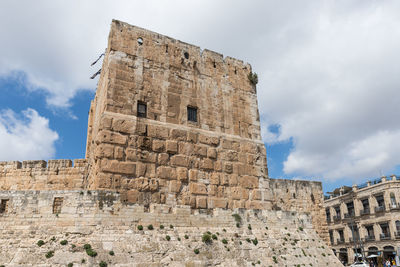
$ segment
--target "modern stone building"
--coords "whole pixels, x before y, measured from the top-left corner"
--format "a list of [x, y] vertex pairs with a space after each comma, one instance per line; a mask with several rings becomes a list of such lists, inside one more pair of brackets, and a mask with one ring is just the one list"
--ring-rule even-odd
[[384, 176], [378, 179], [359, 185], [354, 185], [351, 187], [344, 186], [333, 191], [330, 197], [326, 197], [324, 203], [330, 238], [330, 242], [335, 253], [340, 260], [346, 262], [353, 262], [354, 258], [363, 254], [366, 256], [375, 255], [381, 255], [385, 258], [393, 258], [400, 247], [400, 177], [393, 176], [389, 177]]

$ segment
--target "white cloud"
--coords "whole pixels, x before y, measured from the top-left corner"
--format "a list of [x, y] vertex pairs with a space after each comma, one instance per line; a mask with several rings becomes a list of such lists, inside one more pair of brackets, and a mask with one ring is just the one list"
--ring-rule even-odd
[[[261, 81], [266, 86], [259, 91], [262, 115], [267, 123], [280, 123], [280, 134], [266, 133], [264, 140], [273, 143], [294, 138], [294, 147], [284, 164], [284, 171], [289, 174], [321, 176], [325, 179], [333, 180], [343, 178], [348, 178], [355, 182], [389, 172], [400, 164], [399, 149], [400, 125], [398, 121], [400, 114], [400, 82], [399, 67], [400, 55], [397, 51], [400, 44], [400, 19], [398, 15], [400, 11], [399, 2], [371, 2], [367, 5], [346, 7], [345, 13], [328, 1], [320, 7], [315, 23], [305, 32], [312, 33], [288, 49], [281, 57], [266, 65], [264, 69], [269, 71], [268, 76]], [[295, 38], [288, 37], [288, 42], [296, 42]]]
[[0, 112], [0, 161], [42, 159], [48, 159], [54, 156], [55, 152], [54, 142], [58, 139], [58, 134], [49, 128], [48, 119], [41, 116], [33, 109], [26, 109], [20, 116], [11, 110], [4, 110]]
[[[350, 0], [280, 1], [255, 0], [250, 2], [237, 0], [171, 1], [108, 1], [104, 0], [78, 1], [24, 0], [20, 1], [1, 1], [0, 6], [0, 23], [7, 26], [2, 29], [1, 41], [3, 54], [0, 58], [0, 75], [6, 75], [15, 70], [26, 72], [31, 90], [41, 89], [48, 93], [47, 103], [54, 106], [67, 107], [70, 100], [78, 90], [84, 88], [95, 89], [95, 83], [88, 78], [99, 68], [100, 64], [93, 68], [88, 65], [105, 49], [110, 22], [114, 18], [164, 34], [250, 62], [259, 76], [258, 92], [264, 140], [270, 144], [293, 139], [294, 147], [284, 165], [284, 172], [298, 176], [321, 176], [332, 180], [347, 177], [355, 179], [367, 176], [376, 176], [380, 171], [387, 172], [400, 163], [393, 143], [400, 130], [399, 119], [400, 79], [400, 54], [398, 50], [400, 44], [400, 2], [395, 0], [381, 1]], [[279, 133], [267, 131], [270, 125], [279, 125]]]

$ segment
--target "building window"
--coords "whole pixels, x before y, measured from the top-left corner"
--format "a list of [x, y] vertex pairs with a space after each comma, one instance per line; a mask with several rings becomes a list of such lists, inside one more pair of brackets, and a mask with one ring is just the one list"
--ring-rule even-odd
[[370, 213], [370, 209], [369, 202], [368, 198], [364, 199], [361, 200], [363, 207], [363, 211], [360, 213], [364, 214], [368, 214]]
[[146, 103], [142, 102], [138, 102], [137, 105], [137, 117], [141, 117], [146, 118], [147, 116], [147, 107]]
[[331, 230], [329, 230], [329, 235], [331, 244], [333, 245], [334, 244], [334, 240], [333, 231]]
[[353, 201], [346, 203], [347, 208], [348, 212], [346, 216], [345, 214], [345, 217], [353, 217], [355, 215], [354, 210], [354, 205]]
[[330, 209], [328, 208], [326, 208], [326, 216], [328, 224], [330, 221], [331, 223], [331, 216]]
[[337, 243], [343, 243], [344, 241], [344, 232], [341, 228], [341, 230], [338, 230], [339, 238], [337, 241]]
[[53, 203], [53, 214], [57, 214], [61, 213], [61, 209], [63, 201], [63, 197], [55, 197]]
[[366, 238], [365, 236], [366, 241], [371, 240], [375, 240], [374, 230], [372, 225], [369, 225], [365, 226], [367, 234]]
[[384, 223], [380, 224], [380, 225], [382, 233], [380, 236], [381, 240], [388, 239], [390, 239], [390, 232], [388, 223]]
[[393, 192], [391, 192], [390, 195], [391, 208], [395, 208], [393, 209], [397, 208], [396, 200], [395, 196]]
[[8, 205], [8, 201], [10, 200], [6, 199], [2, 199], [0, 203], [0, 213], [7, 213]]
[[189, 106], [187, 107], [188, 121], [194, 122], [197, 122], [197, 109], [198, 108]]
[[384, 196], [382, 195], [377, 195], [376, 198], [377, 203], [379, 207], [384, 207]]

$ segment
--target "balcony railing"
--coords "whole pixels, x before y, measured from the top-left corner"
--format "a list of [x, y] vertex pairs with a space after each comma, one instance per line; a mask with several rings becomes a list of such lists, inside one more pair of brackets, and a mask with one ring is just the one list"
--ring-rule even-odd
[[370, 213], [370, 209], [368, 208], [364, 208], [364, 209], [360, 211], [360, 215], [369, 215]]
[[380, 235], [380, 240], [386, 240], [390, 239], [390, 233], [385, 234], [383, 233], [381, 234]]
[[366, 242], [371, 241], [375, 241], [375, 236], [365, 236], [365, 240]]
[[385, 206], [383, 205], [381, 206], [379, 206], [375, 207], [375, 213], [384, 212], [385, 210]]
[[338, 239], [337, 240], [337, 244], [342, 244], [346, 241], [344, 239], [340, 238]]
[[394, 233], [396, 239], [400, 239], [400, 231], [398, 231]]
[[334, 223], [335, 222], [340, 221], [341, 220], [341, 216], [339, 215], [335, 215], [337, 216], [333, 216]]
[[354, 240], [353, 238], [349, 238], [349, 242], [352, 243], [353, 243], [355, 239], [356, 242], [360, 240], [360, 237], [359, 236], [355, 236]]
[[354, 212], [349, 212], [351, 213], [346, 213], [344, 214], [344, 218], [351, 218], [355, 216]]

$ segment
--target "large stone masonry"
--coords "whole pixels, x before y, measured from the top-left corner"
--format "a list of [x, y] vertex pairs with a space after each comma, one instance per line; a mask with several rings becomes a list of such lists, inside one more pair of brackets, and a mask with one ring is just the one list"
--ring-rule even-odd
[[[8, 212], [0, 215], [0, 264], [8, 267], [27, 266], [66, 266], [71, 263], [75, 266], [98, 266], [102, 260], [110, 266], [158, 267], [167, 266], [203, 267], [208, 266], [291, 266], [299, 264], [303, 266], [325, 266], [336, 267], [341, 265], [332, 252], [314, 231], [309, 214], [280, 211], [215, 209], [210, 212], [193, 211], [189, 206], [177, 206], [173, 208], [160, 204], [151, 204], [148, 210], [140, 204], [127, 205], [121, 201], [120, 194], [112, 191], [97, 191], [77, 190], [59, 191], [0, 191], [0, 199], [9, 198]], [[88, 243], [98, 255], [94, 257], [88, 256], [83, 247]], [[209, 232], [216, 237], [210, 242], [202, 242], [203, 234]], [[58, 211], [54, 210], [55, 199], [62, 199]], [[54, 257], [45, 257], [52, 250]], [[38, 245], [39, 240], [43, 240], [43, 245]]]
[[[117, 21], [113, 21], [99, 83], [95, 99], [92, 103], [89, 121], [87, 155], [90, 166], [88, 189], [112, 189], [121, 191], [126, 202], [148, 205], [151, 203], [189, 205], [194, 208], [249, 208], [266, 209], [270, 208], [271, 195], [269, 190], [265, 148], [260, 136], [260, 127], [255, 86], [250, 81], [248, 76], [251, 72], [250, 65], [208, 50], [201, 51], [199, 47], [187, 44], [162, 35]], [[195, 107], [197, 111], [197, 122], [188, 121], [187, 107]], [[147, 105], [147, 114], [139, 118], [137, 108], [139, 103]]]
[[[146, 30], [117, 21], [113, 21], [95, 98], [91, 104], [88, 125], [86, 159], [12, 162], [0, 162], [0, 265], [13, 266], [64, 266], [70, 262], [78, 266], [83, 257], [87, 262], [82, 266], [95, 266], [103, 259], [114, 266], [253, 266], [277, 266], [299, 264], [314, 266], [341, 266], [323, 241], [327, 240], [326, 217], [321, 215], [322, 187], [320, 182], [277, 180], [268, 178], [266, 150], [260, 136], [260, 125], [255, 85], [250, 82], [251, 66], [241, 61]], [[219, 240], [207, 245], [201, 242], [201, 234], [207, 231], [220, 234]], [[99, 253], [99, 258], [87, 258], [82, 246], [90, 242]], [[153, 224], [158, 231], [141, 231], [136, 228], [140, 224]], [[233, 213], [239, 214], [243, 220], [239, 223], [234, 221]], [[47, 260], [44, 255], [53, 250], [55, 256]], [[44, 247], [38, 247], [36, 243], [40, 238], [45, 241]], [[59, 244], [64, 239], [76, 247]], [[138, 104], [145, 110], [138, 116]], [[160, 229], [161, 224], [175, 228]], [[109, 250], [115, 250], [115, 257], [108, 254]], [[192, 112], [190, 121], [188, 113], [189, 107]], [[199, 254], [193, 253], [196, 248], [200, 250]], [[193, 109], [197, 112], [193, 121]], [[228, 244], [220, 243], [225, 238]]]

